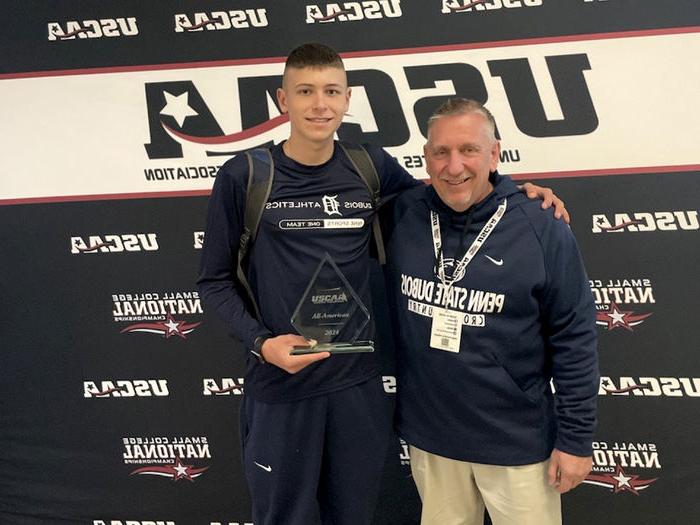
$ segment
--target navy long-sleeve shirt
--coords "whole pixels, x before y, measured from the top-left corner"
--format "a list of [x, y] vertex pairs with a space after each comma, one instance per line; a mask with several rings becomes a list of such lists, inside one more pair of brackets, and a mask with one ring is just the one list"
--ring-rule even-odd
[[[292, 315], [322, 258], [328, 252], [366, 306], [371, 309], [369, 286], [369, 248], [372, 220], [376, 212], [368, 189], [361, 177], [355, 173], [349, 160], [336, 143], [331, 159], [319, 166], [305, 166], [287, 157], [280, 144], [271, 149], [275, 167], [274, 183], [260, 223], [256, 241], [250, 248], [247, 276], [263, 318], [257, 320], [248, 305], [245, 293], [236, 278], [236, 263], [245, 207], [248, 167], [245, 156], [239, 155], [225, 163], [217, 176], [210, 199], [198, 284], [205, 308], [215, 310], [232, 336], [241, 341], [249, 351], [256, 336], [298, 333], [291, 323]], [[336, 355], [311, 365], [294, 375], [270, 364], [260, 364], [254, 359], [248, 359], [245, 390], [259, 400], [269, 402], [291, 401], [336, 390], [359, 383], [379, 373], [376, 357], [370, 354]], [[385, 201], [402, 191], [420, 184], [381, 149], [367, 146], [380, 177], [381, 201]], [[358, 338], [371, 340], [374, 326], [370, 322]]]

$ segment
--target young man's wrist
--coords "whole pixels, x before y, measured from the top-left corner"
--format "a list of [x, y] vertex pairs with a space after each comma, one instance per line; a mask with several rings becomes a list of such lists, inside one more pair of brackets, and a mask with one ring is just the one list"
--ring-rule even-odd
[[253, 343], [253, 347], [251, 351], [257, 359], [259, 363], [263, 364], [267, 362], [263, 354], [262, 348], [266, 340], [272, 336], [270, 335], [262, 335], [255, 338]]

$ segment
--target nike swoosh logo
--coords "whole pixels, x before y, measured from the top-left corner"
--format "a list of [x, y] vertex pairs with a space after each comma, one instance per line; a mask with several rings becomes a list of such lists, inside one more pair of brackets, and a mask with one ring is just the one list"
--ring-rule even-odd
[[502, 266], [503, 264], [503, 259], [499, 259], [497, 260], [487, 255], [483, 255], [494, 264], [498, 266]]
[[272, 467], [268, 465], [269, 466], [266, 466], [256, 462], [254, 462], [254, 464], [267, 472], [271, 472], [272, 471]]

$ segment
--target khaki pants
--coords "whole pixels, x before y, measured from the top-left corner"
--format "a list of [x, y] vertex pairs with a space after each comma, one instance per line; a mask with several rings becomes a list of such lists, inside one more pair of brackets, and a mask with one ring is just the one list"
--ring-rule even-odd
[[473, 463], [448, 459], [410, 446], [411, 470], [422, 501], [421, 525], [483, 525], [485, 506], [494, 525], [562, 525], [560, 494], [547, 484], [547, 461], [535, 464], [511, 467]]

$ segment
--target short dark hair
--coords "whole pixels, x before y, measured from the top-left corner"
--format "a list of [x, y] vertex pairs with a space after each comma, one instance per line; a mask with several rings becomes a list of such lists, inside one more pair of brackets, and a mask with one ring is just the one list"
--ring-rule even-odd
[[481, 114], [488, 121], [490, 129], [495, 139], [496, 122], [491, 112], [482, 104], [475, 100], [458, 97], [447, 99], [441, 106], [436, 109], [428, 120], [428, 132], [434, 122], [442, 117], [449, 116], [463, 115], [473, 113]]
[[285, 63], [285, 70], [290, 67], [299, 69], [307, 67], [331, 67], [344, 69], [344, 65], [340, 56], [334, 49], [324, 44], [312, 42], [300, 45], [291, 51], [288, 56]]

